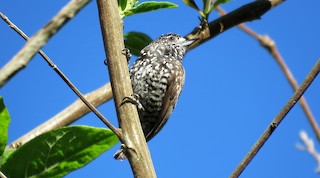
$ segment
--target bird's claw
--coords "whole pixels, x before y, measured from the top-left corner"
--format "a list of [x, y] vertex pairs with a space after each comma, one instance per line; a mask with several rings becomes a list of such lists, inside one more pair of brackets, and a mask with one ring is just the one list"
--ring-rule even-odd
[[127, 63], [129, 63], [130, 59], [131, 59], [132, 55], [129, 49], [128, 48], [124, 48], [122, 51], [122, 54], [125, 55], [126, 59], [127, 59]]
[[[122, 54], [125, 55], [126, 59], [127, 59], [127, 63], [129, 63], [130, 59], [131, 59], [132, 55], [129, 49], [128, 48], [124, 48], [122, 51]], [[104, 63], [107, 67], [108, 66], [108, 62], [106, 58], [104, 61]]]
[[139, 95], [134, 93], [135, 94], [130, 95], [132, 96], [125, 97], [120, 105], [121, 106], [124, 104], [129, 102], [130, 103], [134, 104], [139, 110], [143, 110], [143, 111], [145, 110], [141, 103], [140, 104], [139, 97], [140, 99]]
[[121, 160], [122, 161], [126, 159], [126, 157], [125, 153], [127, 150], [127, 146], [125, 144], [121, 144], [121, 148], [113, 155], [116, 160]]

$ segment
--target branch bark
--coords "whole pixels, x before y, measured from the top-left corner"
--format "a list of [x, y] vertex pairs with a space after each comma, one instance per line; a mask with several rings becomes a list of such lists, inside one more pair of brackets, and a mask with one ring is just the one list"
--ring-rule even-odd
[[207, 41], [213, 38], [231, 28], [241, 23], [255, 20], [260, 19], [260, 17], [274, 7], [275, 7], [285, 1], [283, 0], [261, 0], [255, 1], [247, 4], [221, 17], [209, 23], [203, 23], [186, 36], [187, 39], [199, 39], [189, 47], [189, 50], [194, 48]]
[[75, 16], [84, 6], [90, 2], [90, 0], [72, 0], [64, 7], [60, 11], [54, 18], [39, 31], [33, 36], [15, 56], [0, 70], [0, 88], [11, 78], [18, 72], [26, 66], [30, 62], [32, 58], [46, 43], [58, 30], [62, 28], [62, 26]]
[[[91, 111], [83, 102], [81, 99], [78, 99], [66, 108], [48, 120], [32, 130], [27, 133], [10, 144], [9, 148], [15, 148], [26, 143], [37, 136], [41, 134], [70, 124], [82, 117]], [[110, 83], [108, 83], [94, 91], [91, 92], [85, 95], [86, 100], [96, 107], [100, 105], [108, 100], [112, 98], [112, 92]]]
[[118, 8], [117, 0], [97, 0], [101, 28], [107, 59], [108, 66], [112, 89], [120, 127], [121, 127], [123, 136], [123, 144], [125, 145], [126, 155], [130, 163], [134, 176], [137, 177], [151, 178], [156, 176], [152, 161], [140, 123], [137, 110], [135, 106], [129, 103], [120, 106], [124, 98], [133, 94], [133, 92], [129, 75], [126, 57], [121, 53], [124, 48], [123, 31], [123, 24]]
[[[238, 27], [239, 28], [246, 33], [257, 40], [272, 56], [276, 61], [280, 67], [285, 76], [293, 89], [295, 92], [299, 87], [298, 83], [296, 80], [293, 74], [285, 62], [285, 61], [282, 57], [276, 45], [276, 44], [269, 36], [265, 35], [261, 35], [257, 33], [249, 28], [244, 24], [239, 24]], [[299, 103], [301, 107], [305, 113], [308, 120], [316, 136], [318, 141], [320, 141], [320, 130], [318, 125], [304, 96], [302, 96], [299, 101]], [[226, 13], [222, 8], [218, 7], [217, 6], [217, 10], [221, 15], [225, 15]]]
[[287, 114], [298, 101], [299, 99], [304, 93], [316, 77], [320, 71], [320, 61], [319, 59], [299, 88], [285, 105], [282, 109], [270, 124], [264, 132], [256, 142], [251, 149], [243, 159], [234, 171], [230, 176], [231, 178], [235, 178], [239, 177], [239, 176], [255, 156], [278, 126]]
[[[246, 21], [257, 19], [258, 15], [254, 15], [254, 17], [247, 17], [251, 15], [249, 14], [259, 14], [262, 15], [273, 7], [284, 1], [276, 3], [272, 0], [264, 2], [259, 2], [256, 1], [243, 6], [235, 10], [228, 14], [217, 19], [213, 21], [208, 24], [207, 31], [201, 26], [196, 28], [185, 37], [190, 38], [200, 38], [196, 43], [192, 44], [192, 47], [188, 50], [190, 50], [215, 37], [230, 28], [239, 24]], [[50, 120], [50, 128], [58, 128], [65, 125], [59, 125], [63, 123], [67, 125], [85, 115], [89, 110], [76, 109], [71, 111], [71, 109], [76, 101], [51, 119]], [[43, 133], [42, 131], [50, 131], [48, 130], [43, 130], [37, 131], [35, 129], [28, 133], [11, 144], [15, 145], [20, 143], [24, 144], [25, 142], [30, 141], [26, 138], [32, 138]], [[108, 89], [104, 95], [98, 96], [99, 89], [90, 93], [94, 96], [104, 98], [104, 100], [98, 100], [96, 107], [111, 99], [112, 97], [112, 91]], [[254, 7], [253, 10], [249, 9], [250, 12], [256, 12], [254, 13], [250, 13], [246, 15], [243, 15], [249, 7]], [[66, 110], [70, 110], [70, 116], [63, 114]], [[78, 103], [80, 108], [86, 108], [83, 103]], [[228, 22], [228, 28], [224, 24], [223, 26], [224, 22]], [[264, 8], [261, 7], [259, 8], [260, 3], [262, 3]], [[210, 28], [210, 32], [211, 31], [216, 33], [207, 33]], [[241, 16], [237, 17], [237, 13], [242, 14]], [[32, 135], [28, 136], [28, 134], [34, 134], [38, 134], [33, 136]], [[220, 31], [222, 26], [223, 27], [223, 31]], [[234, 21], [232, 18], [238, 18]], [[64, 120], [70, 120], [68, 121], [62, 121]], [[268, 5], [266, 9], [266, 4]]]
[[[257, 19], [266, 12], [283, 1], [271, 1], [257, 1], [248, 4], [208, 24], [202, 24], [188, 35], [187, 38], [195, 38], [200, 37], [197, 43], [192, 46], [193, 48], [211, 39], [230, 28], [243, 22]], [[253, 158], [273, 132], [278, 124], [282, 121], [283, 117], [288, 113], [291, 108], [303, 93], [308, 86], [305, 85], [310, 85], [311, 81], [307, 84], [303, 83], [299, 89], [283, 109], [266, 130], [244, 159], [231, 176], [232, 177], [236, 177], [240, 174]], [[130, 158], [135, 158], [137, 151], [133, 143], [138, 140], [133, 139], [129, 139], [123, 142], [128, 146], [128, 157], [136, 177], [142, 177], [145, 175], [138, 175], [137, 172], [141, 172], [139, 166], [136, 166], [137, 160]], [[132, 128], [127, 124], [133, 121], [123, 120], [120, 117], [127, 115], [120, 110], [125, 111], [130, 105], [127, 104], [117, 110], [118, 116], [120, 120], [120, 124], [123, 129], [123, 132], [126, 136], [131, 134]], [[115, 51], [118, 60], [122, 62], [120, 67], [115, 64], [114, 72], [117, 69], [123, 68], [123, 59], [125, 57], [120, 54], [121, 49], [123, 49], [123, 44], [120, 44], [121, 48], [116, 47], [118, 51]], [[115, 93], [120, 93], [119, 96], [121, 96], [121, 89], [128, 89], [123, 86], [126, 82], [117, 84], [113, 89]], [[124, 96], [129, 96], [132, 92], [132, 88], [131, 91], [125, 91], [121, 97], [116, 96], [116, 106], [118, 106]], [[139, 128], [138, 132], [134, 131], [132, 136], [135, 138], [140, 137], [135, 133], [141, 132], [141, 128]], [[105, 47], [108, 48], [108, 44], [114, 44], [114, 39], [109, 42], [105, 42]], [[100, 23], [105, 25], [112, 24], [115, 22], [109, 21], [108, 23]], [[122, 39], [122, 26], [120, 29], [121, 35], [118, 39]], [[99, 8], [101, 15], [103, 15], [103, 11], [100, 11], [105, 8]], [[106, 22], [108, 19], [108, 15], [104, 14], [105, 18]], [[120, 88], [119, 92], [115, 91], [118, 86]], [[141, 171], [144, 172], [151, 172], [147, 166], [147, 171]], [[131, 117], [125, 117], [123, 118], [131, 120]], [[153, 177], [156, 175], [154, 174], [146, 177]], [[129, 108], [128, 113], [133, 109], [135, 108]], [[107, 29], [103, 29], [103, 33], [107, 31]], [[124, 77], [128, 77], [128, 75], [124, 73]], [[133, 111], [133, 115], [135, 115], [137, 111]], [[110, 73], [111, 71], [113, 67], [110, 66]], [[113, 55], [108, 52], [108, 55], [112, 56]], [[123, 74], [121, 70], [119, 70], [121, 75]], [[116, 74], [115, 76], [110, 75], [110, 76], [116, 78]], [[319, 60], [317, 65], [319, 69]], [[128, 78], [119, 78], [127, 80]], [[146, 166], [141, 168], [145, 170]], [[110, 61], [111, 57], [108, 63], [111, 65]], [[140, 127], [140, 123], [136, 126]], [[98, 1], [98, 4], [103, 2]], [[119, 42], [123, 40], [116, 40]], [[130, 129], [128, 131], [124, 128]], [[101, 22], [105, 21], [101, 19]], [[112, 47], [109, 49], [113, 50]], [[107, 1], [106, 3], [111, 3]], [[108, 40], [107, 36], [106, 40]]]
[[[43, 57], [48, 64], [65, 82], [74, 92], [79, 98], [79, 102], [74, 104], [76, 105], [75, 106], [79, 105], [78, 103], [82, 103], [83, 102], [87, 107], [86, 106], [85, 108], [83, 104], [83, 110], [80, 111], [83, 111], [88, 110], [88, 108], [105, 124], [117, 135], [120, 140], [122, 140], [122, 136], [118, 129], [111, 124], [100, 112], [96, 109], [94, 105], [89, 102], [86, 98], [75, 86], [65, 75], [53, 62], [42, 50], [39, 50], [39, 54]], [[25, 138], [20, 139], [11, 144], [9, 148], [15, 148], [34, 138], [35, 137], [40, 134], [57, 128], [63, 124], [69, 124], [74, 121], [69, 119], [63, 120], [59, 120], [60, 116], [59, 118], [58, 116], [58, 120], [50, 120], [45, 123], [42, 124], [38, 127], [27, 134]], [[3, 14], [0, 11], [0, 15], [3, 20], [15, 31], [26, 40], [29, 40], [29, 37], [22, 31]], [[106, 85], [108, 87], [110, 88], [110, 85]], [[89, 98], [92, 95], [88, 95]], [[71, 112], [66, 113], [69, 114], [73, 112]], [[82, 102], [80, 102], [81, 99]], [[73, 109], [75, 108], [70, 108]]]

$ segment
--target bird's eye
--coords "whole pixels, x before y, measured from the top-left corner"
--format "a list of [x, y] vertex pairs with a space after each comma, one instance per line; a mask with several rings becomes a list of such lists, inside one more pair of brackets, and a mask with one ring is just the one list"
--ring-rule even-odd
[[171, 41], [174, 41], [175, 39], [176, 38], [172, 36], [168, 39]]

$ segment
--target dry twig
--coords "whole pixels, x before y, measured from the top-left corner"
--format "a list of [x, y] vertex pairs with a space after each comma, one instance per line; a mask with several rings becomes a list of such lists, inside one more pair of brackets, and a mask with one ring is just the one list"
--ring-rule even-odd
[[4, 174], [0, 171], [0, 178], [7, 178]]
[[[239, 24], [238, 27], [249, 35], [257, 40], [272, 56], [278, 64], [283, 72], [288, 81], [295, 92], [299, 87], [299, 86], [297, 82], [289, 68], [286, 64], [280, 53], [277, 48], [276, 44], [269, 36], [265, 35], [261, 35], [251, 29], [245, 25], [243, 24]], [[304, 96], [302, 96], [299, 101], [299, 103], [307, 117], [307, 118], [317, 137], [318, 141], [320, 141], [320, 130], [318, 125]], [[219, 15], [225, 15], [226, 13], [221, 7], [217, 7], [217, 11], [221, 14]]]
[[[9, 147], [14, 148], [24, 144], [40, 134], [65, 126], [70, 124], [85, 115], [91, 111], [84, 103], [84, 102], [79, 99], [78, 99], [66, 108], [58, 113], [54, 116], [45, 122], [30, 131], [21, 137], [11, 143]], [[108, 83], [103, 86], [85, 95], [84, 96], [88, 102], [92, 103], [92, 105], [96, 107], [105, 102], [111, 98], [112, 98], [112, 92], [110, 83]]]
[[[49, 65], [65, 82], [74, 92], [85, 104], [100, 120], [104, 123], [118, 136], [120, 140], [122, 140], [122, 136], [118, 129], [111, 124], [84, 96], [64, 74], [52, 61], [41, 49], [39, 53], [45, 60]], [[16, 148], [16, 147], [21, 145], [28, 141], [29, 140], [35, 137], [41, 133], [57, 128], [67, 122], [71, 123], [67, 120], [50, 120], [45, 123], [39, 126], [35, 129], [27, 134], [27, 138], [21, 138], [17, 141], [11, 144], [10, 147]], [[29, 37], [25, 34], [13, 23], [7, 18], [4, 14], [0, 13], [0, 17], [15, 31], [26, 40], [29, 40]], [[53, 123], [55, 124], [50, 124]]]
[[255, 156], [269, 138], [271, 135], [287, 114], [289, 112], [299, 99], [304, 93], [316, 77], [320, 71], [320, 60], [318, 60], [302, 84], [286, 104], [270, 124], [264, 132], [256, 142], [251, 149], [243, 159], [237, 167], [230, 176], [230, 177], [235, 178], [239, 176], [242, 172]]
[[90, 2], [89, 0], [72, 0], [63, 8], [60, 11], [54, 18], [35, 34], [15, 56], [0, 70], [0, 88], [11, 78], [28, 64], [32, 58], [46, 43], [58, 30], [62, 28], [64, 24], [74, 17], [86, 4]]
[[315, 159], [318, 165], [317, 166], [316, 172], [319, 173], [320, 173], [320, 155], [315, 148], [315, 147], [314, 143], [312, 139], [308, 137], [307, 133], [305, 131], [301, 131], [299, 135], [301, 140], [303, 143], [303, 145], [299, 144], [296, 145], [297, 149], [306, 151], [307, 152]]
[[[218, 35], [230, 28], [243, 22], [252, 20], [257, 19], [267, 11], [279, 3], [283, 2], [279, 0], [277, 4], [275, 0], [271, 0], [266, 2], [258, 2], [256, 1], [243, 6], [237, 9], [231, 13], [225, 16], [219, 18], [209, 23], [207, 27], [211, 30], [210, 35], [200, 39], [197, 44], [195, 43], [193, 44], [193, 48], [199, 45], [208, 40], [213, 38]], [[72, 121], [74, 121], [78, 119], [88, 112], [80, 110], [81, 109], [75, 110], [70, 111], [70, 116], [63, 114], [69, 108], [73, 108], [70, 106], [63, 111], [62, 111], [52, 118], [50, 122], [52, 125], [51, 128], [56, 128], [62, 126], [59, 123], [68, 125], [70, 122], [64, 122], [65, 119]], [[103, 99], [106, 95], [106, 100], [99, 100], [96, 105], [98, 106], [111, 99], [112, 91], [108, 90], [104, 95], [100, 96]], [[201, 29], [197, 28], [191, 32], [186, 37], [193, 38], [201, 37], [202, 34]], [[29, 133], [35, 134], [40, 134], [43, 132], [34, 130], [23, 136], [23, 138], [27, 138]], [[99, 95], [93, 94], [98, 91], [100, 89], [91, 92], [92, 96], [99, 97]], [[23, 139], [23, 143], [25, 143], [28, 139]], [[221, 23], [224, 27], [221, 32]], [[195, 34], [197, 30], [200, 34]], [[83, 104], [80, 104], [81, 108], [82, 108]], [[237, 20], [233, 20], [234, 17]], [[56, 126], [52, 124], [58, 124]], [[264, 8], [259, 8], [261, 6]], [[33, 138], [32, 136], [28, 138]], [[17, 141], [21, 139], [20, 137]]]

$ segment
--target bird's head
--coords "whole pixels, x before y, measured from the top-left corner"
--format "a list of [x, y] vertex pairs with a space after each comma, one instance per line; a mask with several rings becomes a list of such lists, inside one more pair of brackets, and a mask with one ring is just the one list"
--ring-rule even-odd
[[145, 48], [141, 51], [143, 52], [146, 51], [150, 52], [150, 55], [169, 56], [172, 56], [178, 58], [176, 59], [182, 60], [188, 46], [192, 44], [195, 40], [187, 40], [183, 37], [177, 34], [173, 33], [169, 33], [167, 34], [161, 35], [160, 37], [151, 43]]

